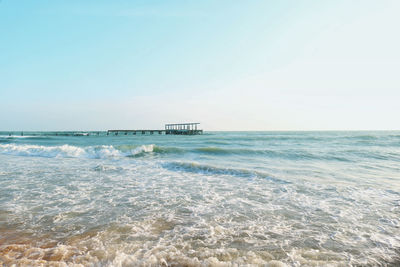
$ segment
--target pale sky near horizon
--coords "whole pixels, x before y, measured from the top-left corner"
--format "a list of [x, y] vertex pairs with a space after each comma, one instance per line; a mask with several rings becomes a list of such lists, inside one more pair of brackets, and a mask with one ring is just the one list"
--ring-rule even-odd
[[113, 128], [162, 128], [165, 123], [200, 121], [204, 130], [400, 130], [400, 0], [279, 1], [209, 1], [98, 1], [1, 0], [0, 8], [0, 130], [105, 130]]

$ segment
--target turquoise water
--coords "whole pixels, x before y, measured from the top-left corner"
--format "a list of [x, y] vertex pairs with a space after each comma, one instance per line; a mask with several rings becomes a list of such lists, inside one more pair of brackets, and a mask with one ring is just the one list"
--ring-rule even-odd
[[347, 266], [399, 266], [400, 260], [400, 132], [209, 132], [197, 136], [133, 135], [105, 136], [103, 132], [98, 136], [45, 136], [41, 133], [26, 133], [22, 136], [9, 136], [8, 132], [0, 133], [0, 263], [25, 265], [142, 266]]

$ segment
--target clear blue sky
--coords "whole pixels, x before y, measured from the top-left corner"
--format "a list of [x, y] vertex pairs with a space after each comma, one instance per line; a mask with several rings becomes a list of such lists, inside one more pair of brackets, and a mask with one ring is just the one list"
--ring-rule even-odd
[[345, 0], [329, 1], [251, 1], [107, 1], [1, 0], [0, 8], [0, 130], [99, 130], [113, 128], [160, 128], [164, 123], [199, 121], [206, 130], [347, 130], [400, 129], [400, 0], [352, 1]]

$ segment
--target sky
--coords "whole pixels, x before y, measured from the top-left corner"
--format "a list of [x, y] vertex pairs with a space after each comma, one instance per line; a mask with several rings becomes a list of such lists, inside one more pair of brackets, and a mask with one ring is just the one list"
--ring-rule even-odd
[[318, 1], [314, 0], [250, 1], [231, 0], [177, 1], [67, 0], [0, 0], [0, 130], [89, 130], [163, 128], [164, 123], [199, 122], [205, 130], [400, 130], [400, 0], [350, 0]]

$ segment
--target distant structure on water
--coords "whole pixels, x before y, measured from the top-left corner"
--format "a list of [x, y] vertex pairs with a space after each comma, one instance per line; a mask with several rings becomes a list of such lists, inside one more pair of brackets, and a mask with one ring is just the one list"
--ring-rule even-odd
[[201, 123], [182, 123], [180, 124], [166, 124], [165, 126], [165, 130], [166, 134], [183, 135], [193, 135], [202, 134], [204, 130], [198, 129], [198, 125]]
[[165, 124], [165, 129], [161, 130], [109, 130], [107, 131], [107, 135], [112, 134], [117, 135], [121, 134], [126, 135], [130, 134], [135, 135], [140, 132], [142, 135], [147, 133], [152, 134], [156, 133], [160, 134], [173, 135], [198, 135], [203, 133], [203, 130], [197, 128], [200, 123], [190, 122], [189, 123], [167, 124]]
[[119, 130], [97, 131], [63, 131], [41, 132], [0, 132], [0, 135], [17, 136], [24, 136], [24, 134], [30, 136], [92, 136], [94, 135], [99, 136], [103, 136], [116, 135], [114, 136], [123, 135], [151, 135], [156, 134], [163, 135], [196, 135], [203, 134], [203, 130], [197, 128], [200, 123], [190, 122], [189, 123], [165, 124], [165, 129], [147, 129], [125, 130]]

